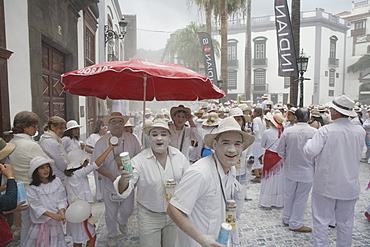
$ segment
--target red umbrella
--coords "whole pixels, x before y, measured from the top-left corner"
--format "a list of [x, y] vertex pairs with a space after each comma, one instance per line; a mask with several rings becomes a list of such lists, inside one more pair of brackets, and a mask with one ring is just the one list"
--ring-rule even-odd
[[154, 63], [138, 59], [129, 62], [123, 61], [114, 61], [97, 64], [81, 69], [63, 74], [60, 79], [65, 86], [63, 90], [75, 95], [86, 96], [92, 96], [104, 99], [108, 98], [112, 99], [143, 100], [145, 109], [145, 101], [151, 101], [155, 99], [158, 101], [169, 101], [173, 100], [184, 101], [190, 101], [208, 99], [218, 99], [224, 97], [225, 93], [212, 83], [210, 79], [201, 74], [179, 65], [167, 63]]

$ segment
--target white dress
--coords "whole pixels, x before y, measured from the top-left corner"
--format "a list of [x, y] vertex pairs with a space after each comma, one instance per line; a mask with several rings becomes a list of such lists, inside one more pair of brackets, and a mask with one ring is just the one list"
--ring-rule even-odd
[[[27, 195], [30, 206], [30, 215], [32, 223], [24, 246], [41, 246], [40, 247], [46, 246], [45, 241], [49, 241], [49, 247], [67, 247], [65, 240], [61, 221], [56, 221], [42, 214], [48, 211], [54, 213], [59, 213], [59, 209], [66, 208], [67, 204], [65, 189], [60, 179], [57, 176], [55, 179], [47, 184], [41, 184], [38, 186], [30, 185], [27, 191]], [[38, 245], [38, 236], [41, 243]]]
[[[70, 177], [66, 176], [65, 182], [67, 191], [68, 204], [72, 204], [76, 199], [84, 200], [92, 204], [93, 200], [90, 189], [87, 175], [92, 171], [97, 169], [99, 167], [94, 163], [78, 170], [74, 171], [74, 174]], [[72, 236], [74, 243], [84, 243], [90, 240], [88, 235], [85, 229], [83, 222], [79, 223], [72, 223], [67, 221], [67, 235]], [[95, 235], [95, 226], [88, 223], [87, 226], [90, 233], [93, 238]]]

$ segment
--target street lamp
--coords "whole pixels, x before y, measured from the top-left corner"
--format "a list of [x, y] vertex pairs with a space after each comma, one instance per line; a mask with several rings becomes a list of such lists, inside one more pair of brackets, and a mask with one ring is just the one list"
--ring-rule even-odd
[[128, 22], [123, 19], [125, 18], [123, 18], [118, 22], [120, 29], [120, 33], [118, 33], [112, 30], [109, 30], [109, 29], [108, 25], [105, 25], [104, 27], [105, 43], [105, 47], [108, 41], [108, 45], [112, 47], [115, 44], [114, 39], [123, 39], [126, 33], [126, 29], [128, 24]]
[[304, 73], [306, 72], [308, 64], [309, 57], [305, 54], [303, 52], [303, 48], [298, 59], [297, 60], [298, 70], [300, 74], [300, 95], [299, 106], [302, 107], [303, 107], [303, 84], [304, 80], [311, 80], [308, 78], [304, 78]]

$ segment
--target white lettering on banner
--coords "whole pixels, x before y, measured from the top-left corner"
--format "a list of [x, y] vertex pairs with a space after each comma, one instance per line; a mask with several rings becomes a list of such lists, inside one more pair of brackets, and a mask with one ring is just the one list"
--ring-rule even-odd
[[77, 73], [82, 74], [94, 74], [106, 71], [107, 70], [112, 68], [114, 66], [104, 66], [102, 67], [86, 68], [82, 69], [77, 71]]
[[[213, 66], [211, 56], [211, 54], [205, 54], [206, 59], [207, 63], [207, 76], [212, 82], [214, 79]], [[208, 39], [207, 40], [208, 42]]]
[[203, 41], [203, 45], [208, 44], [209, 43], [208, 38], [204, 38]]

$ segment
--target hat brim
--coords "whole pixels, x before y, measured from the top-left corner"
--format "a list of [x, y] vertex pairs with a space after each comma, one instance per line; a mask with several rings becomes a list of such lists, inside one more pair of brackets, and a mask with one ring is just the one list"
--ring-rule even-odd
[[333, 108], [337, 111], [346, 116], [352, 117], [356, 117], [357, 115], [357, 114], [352, 107], [352, 110], [346, 110], [339, 107], [335, 105], [331, 102], [328, 102], [326, 105], [329, 107]]
[[171, 136], [175, 134], [174, 131], [168, 128], [168, 129], [162, 126], [155, 126], [155, 124], [152, 125], [144, 128], [144, 131], [147, 136], [149, 136], [150, 132], [153, 128], [161, 128], [169, 132]]
[[240, 131], [238, 130], [233, 129], [231, 130], [226, 130], [218, 133], [210, 134], [206, 134], [204, 138], [204, 141], [205, 145], [212, 148], [213, 146], [213, 140], [219, 135], [223, 133], [230, 132], [237, 132], [241, 134], [243, 139], [243, 150], [247, 149], [250, 145], [252, 145], [255, 139], [254, 136], [251, 135], [241, 130]]
[[11, 143], [6, 143], [6, 146], [1, 150], [0, 151], [0, 160], [2, 160], [8, 156], [15, 150], [16, 146], [15, 144]]
[[129, 119], [129, 117], [127, 116], [105, 116], [103, 119], [104, 124], [108, 126], [109, 123], [111, 119], [115, 118], [119, 118], [123, 120], [124, 122], [123, 126], [124, 125], [125, 125]]
[[176, 112], [181, 110], [187, 112], [185, 113], [191, 114], [191, 112], [190, 108], [184, 107], [172, 107], [170, 111], [171, 118], [174, 119], [174, 116]]
[[37, 168], [45, 164], [49, 164], [51, 168], [53, 166], [55, 162], [54, 161], [54, 160], [49, 158], [45, 158], [45, 160], [42, 160], [44, 161], [36, 166], [30, 166], [30, 168], [28, 172], [28, 178], [32, 179], [32, 175]]
[[80, 128], [84, 126], [82, 125], [75, 125], [77, 126], [72, 126], [68, 128], [65, 129], [65, 131], [67, 131], [71, 129], [78, 128]]

